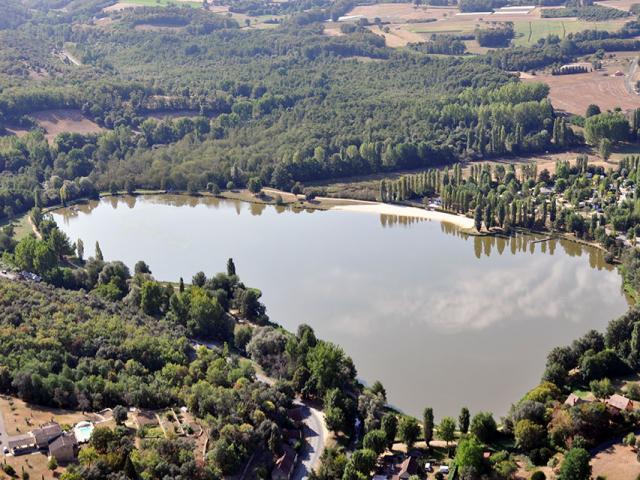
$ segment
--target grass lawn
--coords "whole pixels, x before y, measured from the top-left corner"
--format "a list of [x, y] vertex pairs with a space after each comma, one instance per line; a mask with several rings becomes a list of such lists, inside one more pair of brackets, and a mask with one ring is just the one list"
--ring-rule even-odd
[[27, 236], [31, 233], [34, 233], [28, 218], [28, 214], [26, 214], [21, 217], [17, 219], [12, 222], [15, 230], [15, 234], [14, 239], [19, 240]]
[[597, 30], [616, 31], [622, 26], [623, 22], [618, 21], [590, 22], [580, 20], [568, 19], [560, 20], [541, 19], [530, 21], [518, 21], [514, 22], [515, 35], [514, 44], [525, 46], [535, 44], [540, 38], [545, 38], [549, 35], [555, 34], [562, 39], [569, 33], [574, 33], [590, 29]]

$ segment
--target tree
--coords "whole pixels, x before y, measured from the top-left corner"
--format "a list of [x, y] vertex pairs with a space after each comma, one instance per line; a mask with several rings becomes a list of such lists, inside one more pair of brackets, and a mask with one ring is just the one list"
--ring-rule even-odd
[[598, 105], [594, 104], [590, 104], [586, 109], [585, 118], [600, 114], [602, 112], [601, 111]]
[[432, 408], [428, 407], [424, 409], [423, 416], [423, 437], [425, 441], [428, 449], [430, 443], [433, 438], [434, 422], [434, 414]]
[[192, 278], [192, 285], [198, 287], [204, 287], [205, 284], [207, 279], [205, 274], [201, 271], [198, 271]]
[[79, 237], [76, 242], [76, 251], [78, 259], [82, 262], [84, 257], [84, 244], [83, 242]]
[[231, 277], [232, 276], [236, 275], [236, 268], [234, 262], [232, 258], [229, 258], [227, 262], [227, 275]]
[[165, 303], [165, 290], [159, 282], [155, 281], [145, 281], [140, 290], [140, 306], [145, 313], [152, 316], [155, 316], [160, 314]]
[[127, 408], [121, 405], [118, 405], [113, 408], [112, 412], [114, 420], [115, 421], [117, 425], [123, 425], [127, 419], [128, 415]]
[[239, 312], [242, 317], [248, 320], [262, 324], [266, 323], [264, 318], [266, 309], [263, 304], [259, 302], [259, 300], [262, 294], [260, 290], [253, 288], [247, 288], [240, 293], [237, 300]]
[[464, 406], [461, 410], [458, 420], [459, 429], [462, 434], [464, 434], [468, 433], [470, 421], [470, 413], [468, 408]]
[[581, 448], [572, 448], [566, 455], [564, 461], [561, 466], [558, 478], [560, 480], [589, 480], [591, 477], [590, 455], [587, 451]]
[[95, 248], [95, 256], [96, 260], [103, 261], [104, 261], [103, 253], [102, 252], [98, 241], [96, 241]]
[[474, 224], [476, 231], [480, 232], [482, 225], [483, 212], [482, 209], [481, 205], [477, 205], [475, 209], [474, 218]]
[[47, 466], [48, 469], [52, 471], [54, 471], [58, 468], [58, 464], [56, 459], [53, 455], [48, 461]]
[[474, 416], [471, 422], [470, 430], [478, 439], [484, 443], [489, 443], [494, 439], [497, 432], [497, 425], [490, 412], [480, 412]]
[[373, 451], [365, 448], [365, 449], [356, 450], [351, 457], [351, 461], [356, 470], [361, 473], [368, 476], [375, 466], [375, 464], [377, 457], [376, 453]]
[[627, 140], [629, 135], [630, 127], [628, 121], [624, 115], [618, 112], [608, 112], [595, 115], [590, 117], [585, 120], [585, 138], [587, 142], [593, 145], [599, 145], [601, 139], [607, 139], [614, 143]]
[[262, 183], [259, 177], [253, 177], [248, 180], [247, 186], [250, 192], [254, 194], [258, 194], [262, 189]]
[[464, 472], [466, 470], [472, 470], [479, 473], [483, 466], [483, 446], [475, 437], [471, 436], [461, 440], [456, 450], [456, 454], [454, 460], [455, 465]]
[[607, 138], [602, 138], [600, 141], [598, 149], [599, 149], [600, 156], [606, 161], [610, 158], [612, 151], [612, 142]]
[[450, 417], [444, 417], [441, 421], [438, 430], [439, 435], [441, 439], [445, 441], [447, 445], [455, 439], [455, 433], [456, 423], [454, 418]]
[[381, 429], [385, 432], [386, 440], [387, 447], [391, 448], [395, 440], [398, 428], [398, 420], [396, 415], [392, 413], [388, 413], [383, 416], [381, 423]]
[[612, 395], [615, 390], [611, 382], [608, 378], [605, 378], [601, 380], [594, 380], [589, 383], [590, 389], [597, 399], [604, 399]]
[[527, 419], [519, 421], [516, 425], [514, 432], [517, 446], [526, 452], [530, 451], [541, 446], [546, 436], [546, 431], [544, 427]]
[[364, 436], [363, 440], [363, 444], [364, 448], [374, 451], [378, 456], [385, 451], [387, 442], [387, 438], [384, 430], [380, 429], [376, 429], [369, 432]]
[[412, 417], [405, 416], [400, 419], [398, 430], [399, 436], [401, 441], [406, 444], [408, 451], [412, 448], [418, 437], [420, 433], [420, 427], [417, 421]]
[[139, 274], [150, 274], [152, 273], [149, 266], [144, 261], [140, 260], [135, 264], [134, 268], [134, 272], [136, 275]]

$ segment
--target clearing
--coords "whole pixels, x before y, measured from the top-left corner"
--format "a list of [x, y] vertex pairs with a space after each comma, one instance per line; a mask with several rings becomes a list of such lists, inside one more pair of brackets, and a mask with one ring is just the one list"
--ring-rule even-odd
[[[632, 63], [635, 59], [637, 54], [628, 52], [610, 54], [602, 62], [602, 70], [582, 74], [560, 75], [554, 76], [549, 73], [523, 78], [524, 81], [532, 81], [543, 82], [549, 85], [550, 89], [549, 97], [556, 109], [575, 114], [584, 115], [589, 104], [596, 104], [604, 111], [619, 107], [626, 111], [640, 107], [640, 95], [636, 94], [633, 90], [637, 75], [637, 71], [631, 71]], [[624, 76], [613, 76], [617, 71], [623, 72]]]
[[28, 115], [35, 119], [38, 125], [46, 131], [45, 136], [48, 141], [52, 141], [58, 134], [67, 132], [72, 133], [87, 134], [98, 133], [104, 130], [104, 129], [83, 115], [80, 110], [72, 109], [56, 109], [52, 110], [46, 110], [32, 113]]
[[38, 426], [52, 421], [56, 421], [61, 425], [74, 425], [81, 421], [95, 421], [100, 419], [97, 416], [90, 413], [84, 414], [78, 411], [74, 411], [31, 405], [17, 398], [2, 396], [0, 399], [0, 411], [3, 416], [5, 424], [5, 428], [8, 435], [17, 435], [28, 432]]

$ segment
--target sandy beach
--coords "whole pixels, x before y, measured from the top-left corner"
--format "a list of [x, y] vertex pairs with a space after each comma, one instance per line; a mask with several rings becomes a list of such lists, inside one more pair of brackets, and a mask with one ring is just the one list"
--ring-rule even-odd
[[333, 206], [330, 210], [339, 210], [355, 212], [370, 213], [401, 216], [427, 219], [450, 223], [465, 229], [470, 229], [474, 227], [474, 220], [467, 217], [412, 207], [379, 203], [369, 203], [360, 205], [341, 205]]

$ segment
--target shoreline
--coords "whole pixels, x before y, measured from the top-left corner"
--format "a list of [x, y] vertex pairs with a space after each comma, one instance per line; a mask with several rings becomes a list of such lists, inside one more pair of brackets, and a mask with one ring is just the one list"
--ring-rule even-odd
[[468, 217], [432, 210], [428, 210], [415, 207], [375, 202], [368, 202], [363, 204], [353, 205], [337, 205], [330, 208], [329, 211], [348, 211], [358, 213], [371, 213], [383, 215], [392, 215], [404, 217], [418, 218], [448, 223], [452, 224], [464, 230], [469, 230], [474, 228], [474, 220]]

